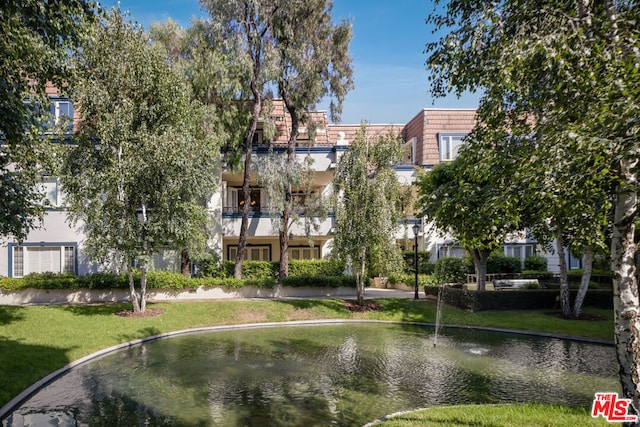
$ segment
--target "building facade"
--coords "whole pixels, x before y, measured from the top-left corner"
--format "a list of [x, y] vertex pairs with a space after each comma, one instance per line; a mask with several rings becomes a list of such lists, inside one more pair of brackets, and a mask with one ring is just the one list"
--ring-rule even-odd
[[[90, 263], [83, 248], [84, 235], [82, 223], [71, 226], [67, 220], [64, 194], [57, 177], [43, 177], [42, 186], [50, 205], [40, 228], [32, 231], [23, 242], [0, 240], [0, 276], [20, 277], [30, 273], [48, 272], [85, 274], [97, 271], [98, 267]], [[464, 136], [471, 131], [475, 123], [475, 110], [426, 108], [421, 111], [405, 124], [367, 124], [365, 137], [373, 139], [390, 133], [401, 137], [405, 144], [405, 156], [396, 169], [400, 184], [411, 188], [417, 177], [417, 169], [429, 169], [438, 163], [453, 160]], [[291, 120], [281, 102], [275, 99], [269, 118], [276, 131], [274, 137], [268, 140], [265, 136], [264, 123], [260, 124], [254, 139], [253, 164], [257, 166], [252, 176], [246, 260], [278, 261], [280, 257], [279, 233], [269, 213], [269, 194], [260, 184], [260, 163], [273, 155], [286, 156], [286, 145], [289, 138]], [[360, 124], [329, 124], [326, 112], [317, 111], [310, 114], [309, 124], [301, 126], [295, 153], [297, 162], [309, 164], [313, 171], [313, 180], [308, 188], [293, 188], [294, 197], [301, 201], [308, 197], [327, 197], [331, 192], [331, 183], [341, 155], [347, 150], [360, 128]], [[242, 173], [227, 166], [222, 155], [221, 165], [212, 165], [212, 170], [219, 178], [218, 192], [211, 197], [208, 205], [211, 221], [209, 246], [224, 260], [235, 260], [238, 247], [243, 204], [242, 189]], [[299, 214], [289, 230], [289, 259], [322, 259], [330, 256], [335, 229], [335, 218], [329, 210], [325, 216], [311, 218]], [[414, 249], [413, 223], [421, 224], [417, 242], [420, 249], [430, 251], [432, 262], [443, 256], [462, 256], [464, 252], [455, 241], [443, 235], [421, 219], [409, 215], [399, 228], [396, 238], [403, 249]], [[536, 251], [535, 242], [530, 241], [523, 232], [504, 244], [505, 253], [523, 259]], [[51, 92], [53, 117], [69, 116], [77, 126], [77, 117], [73, 117], [73, 104]], [[158, 255], [154, 261], [159, 268], [177, 270], [180, 265], [176, 254], [168, 252]], [[549, 267], [552, 271], [558, 263], [550, 260]]]

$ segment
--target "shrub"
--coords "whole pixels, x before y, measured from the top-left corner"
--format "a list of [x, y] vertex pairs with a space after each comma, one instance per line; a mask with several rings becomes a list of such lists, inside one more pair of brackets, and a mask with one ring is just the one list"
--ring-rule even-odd
[[[415, 274], [396, 274], [389, 276], [389, 282], [391, 285], [402, 284], [409, 286], [415, 285]], [[418, 283], [419, 287], [432, 286], [437, 286], [438, 284], [435, 275], [418, 274]]]
[[487, 263], [487, 273], [520, 273], [522, 269], [521, 264], [520, 258], [508, 256], [499, 253], [493, 252], [489, 257]]
[[[101, 272], [102, 273], [97, 273], [86, 276], [88, 284], [87, 288], [94, 289], [121, 289], [128, 288], [128, 278], [126, 274], [105, 273]], [[134, 273], [134, 281], [139, 279], [139, 274]]]
[[550, 279], [554, 277], [554, 275], [552, 272], [548, 271], [528, 270], [524, 270], [522, 273], [522, 278], [525, 279]]
[[197, 287], [197, 279], [192, 279], [191, 277], [187, 277], [180, 273], [164, 271], [152, 271], [147, 273], [147, 288], [152, 289], [181, 289]]
[[435, 276], [438, 283], [466, 283], [466, 267], [463, 258], [453, 257], [443, 257], [436, 262], [435, 269]]
[[[424, 274], [432, 274], [435, 265], [429, 261], [431, 255], [429, 251], [418, 251], [418, 272]], [[402, 257], [404, 260], [406, 265], [405, 272], [413, 272], [414, 264], [415, 252], [410, 250], [402, 251]]]
[[289, 260], [289, 277], [300, 276], [341, 276], [345, 268], [345, 264], [338, 260]]
[[299, 287], [311, 286], [320, 287], [334, 288], [341, 287], [349, 287], [356, 288], [356, 277], [354, 276], [339, 275], [333, 276], [307, 276], [302, 275], [298, 276], [290, 276], [283, 279], [282, 286]]
[[222, 263], [220, 257], [217, 253], [212, 251], [213, 252], [208, 252], [192, 260], [196, 266], [197, 270], [197, 275], [200, 277], [222, 277], [223, 273]]
[[[245, 261], [243, 264], [242, 273], [242, 277], [248, 279], [257, 279], [274, 278], [278, 269], [278, 262], [260, 261]], [[234, 274], [235, 261], [224, 261], [222, 264], [222, 277], [232, 278]]]
[[547, 271], [547, 259], [539, 255], [531, 255], [526, 257], [524, 263], [524, 270]]

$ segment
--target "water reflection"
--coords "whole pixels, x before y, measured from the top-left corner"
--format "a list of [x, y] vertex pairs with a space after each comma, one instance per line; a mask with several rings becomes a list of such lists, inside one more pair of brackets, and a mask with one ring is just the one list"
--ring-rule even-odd
[[440, 330], [437, 347], [433, 347], [433, 330], [428, 328], [373, 324], [346, 324], [225, 331], [189, 335], [156, 341], [113, 354], [74, 369], [37, 393], [2, 423], [6, 426], [39, 425], [187, 425], [307, 426], [322, 425], [350, 426], [362, 424], [389, 413], [434, 405], [465, 403], [493, 403], [519, 401], [555, 402], [578, 406], [590, 406], [595, 391], [618, 390], [614, 348], [552, 339], [462, 330]]

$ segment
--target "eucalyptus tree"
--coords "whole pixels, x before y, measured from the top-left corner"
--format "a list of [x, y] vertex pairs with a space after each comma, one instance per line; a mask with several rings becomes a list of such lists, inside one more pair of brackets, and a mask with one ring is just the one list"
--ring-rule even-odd
[[209, 15], [208, 22], [213, 32], [218, 35], [217, 39], [226, 41], [219, 48], [228, 53], [229, 58], [237, 69], [242, 71], [236, 76], [243, 84], [242, 98], [238, 101], [250, 104], [250, 122], [246, 129], [243, 148], [244, 156], [242, 219], [234, 273], [234, 277], [240, 278], [242, 274], [242, 267], [246, 253], [248, 220], [251, 203], [251, 180], [253, 141], [259, 122], [263, 116], [263, 103], [269, 91], [268, 83], [273, 81], [277, 64], [277, 57], [274, 46], [273, 22], [275, 14], [284, 6], [276, 0], [201, 0], [202, 5]]
[[[233, 52], [223, 48], [224, 42], [204, 19], [192, 19], [191, 26], [185, 29], [170, 18], [166, 21], [152, 24], [150, 30], [150, 36], [153, 41], [163, 47], [172, 67], [185, 75], [191, 86], [193, 99], [203, 104], [203, 110], [206, 116], [204, 127], [205, 132], [214, 134], [220, 140], [226, 163], [234, 167], [239, 161], [238, 156], [246, 134], [245, 126], [250, 117], [246, 107], [239, 101], [243, 98], [242, 71], [240, 65], [234, 61]], [[184, 275], [191, 275], [191, 258], [194, 251], [186, 245], [181, 252], [181, 268]], [[211, 174], [219, 174], [220, 162], [211, 163]]]
[[[513, 1], [482, 3], [467, 1], [451, 1], [439, 12], [442, 1], [436, 1], [434, 14], [426, 20], [438, 29], [447, 29], [447, 35], [427, 46], [433, 93], [437, 95], [453, 90], [459, 94], [466, 90], [481, 90], [485, 93], [479, 113], [483, 119], [491, 116], [490, 111], [507, 111], [512, 118], [531, 119], [536, 134], [540, 134], [536, 154], [558, 148], [560, 162], [543, 163], [543, 169], [531, 168], [522, 174], [542, 174], [569, 168], [589, 182], [610, 182], [614, 190], [611, 247], [616, 328], [616, 345], [623, 395], [633, 400], [633, 411], [640, 414], [640, 311], [635, 267], [634, 220], [637, 215], [637, 178], [640, 105], [636, 101], [640, 96], [640, 28], [637, 24], [640, 12], [637, 0], [606, 1], [600, 2]], [[583, 198], [580, 187], [564, 194], [570, 206]], [[607, 200], [599, 199], [600, 204], [605, 205]], [[555, 138], [552, 132], [561, 132]]]
[[511, 181], [503, 179], [499, 174], [489, 173], [491, 166], [481, 154], [474, 150], [469, 136], [466, 140], [469, 146], [463, 146], [454, 161], [437, 164], [429, 171], [421, 171], [417, 180], [418, 198], [416, 206], [424, 217], [430, 219], [443, 233], [447, 233], [460, 242], [461, 246], [467, 250], [473, 259], [477, 278], [478, 290], [484, 290], [486, 285], [487, 260], [490, 254], [502, 245], [510, 233], [518, 231], [520, 227], [520, 216], [514, 205], [518, 201], [513, 197], [508, 197]]
[[36, 185], [42, 173], [51, 173], [51, 163], [50, 137], [54, 135], [48, 126], [50, 120], [46, 87], [49, 82], [64, 92], [73, 84], [73, 69], [68, 66], [71, 53], [79, 44], [87, 25], [94, 19], [95, 10], [93, 2], [81, 0], [59, 0], [51, 7], [38, 0], [3, 1], [0, 7], [0, 83], [0, 236], [12, 235], [19, 240], [24, 239], [29, 231], [36, 227], [44, 212], [43, 197]]
[[400, 226], [402, 210], [400, 206], [400, 186], [394, 165], [399, 163], [402, 158], [404, 150], [404, 143], [394, 135], [378, 136], [372, 142], [366, 133], [366, 125], [363, 125], [346, 152], [340, 158], [333, 181], [336, 200], [336, 235], [334, 241], [334, 246], [337, 256], [348, 264], [352, 262], [357, 271], [357, 300], [361, 306], [364, 302], [364, 287], [369, 274], [374, 266], [379, 270], [390, 272], [401, 266], [403, 262], [395, 240], [395, 233]]
[[[84, 222], [87, 252], [92, 260], [115, 266], [124, 265], [129, 277], [130, 291], [134, 312], [144, 312], [146, 307], [146, 276], [152, 255], [163, 249], [181, 249], [185, 241], [205, 243], [204, 223], [208, 215], [199, 200], [213, 193], [215, 183], [210, 166], [219, 160], [219, 147], [211, 135], [205, 134], [201, 106], [191, 98], [190, 86], [183, 74], [171, 68], [163, 51], [156, 45], [150, 44], [147, 35], [124, 18], [118, 10], [112, 9], [104, 21], [96, 24], [87, 38], [75, 65], [79, 76], [76, 98], [82, 108], [82, 121], [74, 138], [77, 145], [68, 149], [62, 179], [67, 193], [71, 220]], [[134, 285], [132, 259], [136, 262], [141, 274], [139, 294]]]
[[[332, 121], [338, 121], [344, 99], [348, 91], [353, 88], [351, 61], [348, 50], [352, 34], [350, 23], [344, 20], [338, 24], [332, 23], [332, 0], [295, 0], [289, 2], [274, 14], [273, 26], [275, 49], [277, 56], [278, 73], [275, 79], [278, 91], [291, 118], [291, 125], [287, 147], [287, 163], [275, 161], [272, 166], [285, 166], [262, 174], [275, 185], [267, 186], [270, 192], [269, 203], [280, 202], [277, 214], [280, 246], [280, 257], [279, 278], [288, 276], [288, 247], [290, 222], [301, 208], [307, 210], [305, 217], [308, 227], [314, 210], [309, 207], [322, 205], [317, 203], [295, 205], [292, 186], [308, 180], [312, 171], [311, 167], [303, 168], [295, 166], [296, 154], [300, 125], [305, 125], [310, 136], [314, 135], [317, 124], [312, 121], [309, 112], [326, 96], [331, 97], [330, 112]], [[304, 199], [317, 201], [317, 197], [308, 191]]]

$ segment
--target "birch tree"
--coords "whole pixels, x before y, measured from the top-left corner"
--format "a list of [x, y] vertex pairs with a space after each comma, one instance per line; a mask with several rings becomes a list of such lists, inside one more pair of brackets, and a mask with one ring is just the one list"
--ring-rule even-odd
[[[76, 98], [82, 109], [82, 123], [73, 140], [78, 144], [68, 150], [62, 180], [67, 193], [71, 220], [84, 222], [87, 252], [92, 260], [113, 266], [124, 266], [128, 274], [134, 312], [144, 312], [146, 308], [146, 277], [152, 255], [163, 249], [180, 249], [185, 241], [205, 243], [204, 226], [207, 216], [201, 201], [215, 190], [211, 167], [219, 160], [219, 147], [210, 136], [205, 135], [203, 117], [199, 104], [192, 99], [189, 85], [184, 76], [170, 67], [167, 58], [158, 46], [150, 44], [147, 35], [124, 18], [118, 10], [112, 9], [105, 20], [94, 27], [76, 62], [79, 80]], [[132, 261], [136, 264], [141, 274], [139, 291], [134, 287]]]
[[372, 141], [366, 136], [366, 125], [363, 125], [348, 149], [339, 160], [333, 182], [336, 199], [336, 236], [334, 240], [335, 251], [340, 259], [346, 262], [350, 261], [356, 269], [357, 283], [356, 291], [358, 304], [364, 304], [365, 283], [374, 264], [384, 264], [384, 270], [391, 271], [403, 263], [400, 253], [395, 241], [395, 233], [400, 226], [399, 222], [402, 210], [400, 204], [400, 187], [394, 166], [402, 159], [404, 147], [402, 140], [391, 135], [379, 137]]
[[[555, 144], [563, 154], [561, 163], [546, 164], [543, 170], [529, 169], [532, 173], [560, 170], [568, 165], [587, 181], [598, 182], [605, 175], [614, 188], [611, 254], [616, 332], [616, 349], [624, 398], [633, 399], [633, 413], [640, 414], [640, 312], [635, 265], [634, 221], [637, 215], [637, 180], [640, 97], [640, 8], [637, 1], [605, 1], [600, 2], [580, 1], [563, 3], [540, 1], [479, 3], [468, 1], [450, 1], [426, 20], [438, 29], [447, 28], [447, 35], [427, 46], [433, 93], [437, 95], [452, 90], [459, 94], [466, 90], [483, 90], [485, 94], [479, 112], [482, 117], [491, 116], [491, 111], [508, 112], [509, 117], [533, 120], [535, 133], [540, 132], [538, 151], [552, 150]], [[569, 203], [582, 199], [581, 190], [566, 194]], [[554, 138], [552, 133], [559, 131], [562, 138]], [[436, 1], [436, 8], [443, 6], [443, 2]]]

